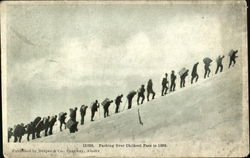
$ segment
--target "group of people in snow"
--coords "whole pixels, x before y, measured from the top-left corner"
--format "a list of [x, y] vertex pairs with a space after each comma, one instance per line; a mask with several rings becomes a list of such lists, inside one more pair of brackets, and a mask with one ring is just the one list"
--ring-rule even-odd
[[[58, 119], [60, 126], [60, 131], [62, 131], [62, 127], [64, 124], [64, 129], [68, 128], [70, 133], [74, 133], [78, 131], [78, 123], [79, 123], [76, 119], [77, 111], [77, 107], [73, 108], [75, 109], [69, 108], [69, 118], [66, 123], [67, 113], [65, 112], [60, 112], [57, 119], [57, 115], [44, 117], [45, 118], [38, 117], [26, 125], [22, 123], [14, 126], [14, 128], [8, 128], [8, 143], [13, 136], [14, 138], [14, 142], [21, 142], [23, 136], [27, 133], [27, 141], [30, 141], [30, 135], [32, 139], [36, 139], [41, 137], [41, 132], [44, 131], [44, 137], [48, 136], [53, 134], [53, 128]], [[137, 95], [137, 105], [143, 104], [145, 97], [145, 92], [147, 92], [147, 101], [150, 101], [150, 95], [152, 95], [152, 99], [154, 99], [156, 94], [153, 88], [153, 82], [150, 78], [147, 83], [146, 90], [145, 85], [141, 85], [137, 91], [134, 90], [128, 93], [127, 98], [128, 105], [128, 109], [132, 109], [133, 98]], [[162, 88], [161, 92], [161, 96], [168, 94], [168, 88], [170, 93], [171, 92], [175, 91], [176, 85], [176, 81], [177, 77], [173, 69], [170, 76], [170, 84], [168, 80], [168, 75], [166, 72], [161, 84]], [[120, 109], [120, 106], [122, 102], [123, 94], [116, 96], [114, 101], [107, 98], [100, 104], [103, 106], [104, 114], [104, 118], [110, 116], [109, 109], [110, 105], [114, 102], [116, 106], [115, 109], [115, 113], [119, 113]], [[209, 57], [203, 59], [204, 65], [204, 78], [209, 77], [211, 71], [210, 68], [212, 61]], [[180, 88], [185, 87], [185, 80], [188, 75], [189, 69], [184, 68], [179, 71], [180, 79]], [[196, 62], [193, 66], [191, 74], [191, 84], [198, 81], [199, 77], [197, 70], [199, 63], [200, 62]], [[100, 107], [98, 100], [96, 100], [90, 105], [91, 113], [91, 121], [94, 121], [95, 114]], [[229, 64], [228, 69], [236, 63], [235, 59], [239, 56], [236, 55], [238, 51], [231, 50], [229, 53]], [[81, 105], [79, 112], [81, 117], [80, 124], [84, 126], [86, 111], [89, 107], [85, 105]], [[223, 66], [222, 62], [224, 55], [222, 56], [218, 56], [216, 60], [217, 66], [215, 73], [216, 75], [219, 71], [222, 72], [223, 70]]]

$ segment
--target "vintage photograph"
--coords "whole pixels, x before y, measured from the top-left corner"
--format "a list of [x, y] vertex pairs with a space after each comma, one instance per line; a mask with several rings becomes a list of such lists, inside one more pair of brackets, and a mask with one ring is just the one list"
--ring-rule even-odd
[[4, 155], [8, 157], [86, 157], [90, 156], [101, 157], [214, 157], [222, 156], [227, 157], [247, 156], [249, 152], [248, 88], [247, 29], [246, 2], [242, 0], [236, 1], [224, 1], [9, 1], [1, 2], [1, 53], [3, 129]]

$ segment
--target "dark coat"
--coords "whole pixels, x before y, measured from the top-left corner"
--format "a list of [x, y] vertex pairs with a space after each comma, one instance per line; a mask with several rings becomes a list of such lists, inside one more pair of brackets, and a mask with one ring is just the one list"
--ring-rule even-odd
[[13, 135], [13, 131], [12, 130], [8, 130], [8, 138], [10, 139]]
[[24, 127], [20, 125], [17, 125], [14, 130], [13, 135], [19, 137], [23, 136], [25, 133], [26, 132]]
[[57, 118], [56, 117], [52, 117], [52, 118], [49, 123], [49, 126], [52, 127], [53, 127], [55, 123], [57, 120]]
[[43, 130], [44, 128], [44, 123], [42, 119], [36, 126], [36, 130], [39, 131]]
[[91, 109], [93, 112], [97, 111], [99, 106], [98, 107], [98, 102], [96, 103], [95, 101], [92, 105]]
[[224, 57], [223, 55], [222, 57], [218, 57], [216, 61], [217, 63], [217, 65], [222, 65], [222, 61]]
[[194, 64], [191, 75], [194, 76], [198, 75], [197, 74], [197, 67], [199, 63], [195, 63], [197, 64]]
[[147, 88], [147, 90], [152, 90], [153, 89], [153, 85], [152, 81], [148, 81]]
[[162, 81], [162, 86], [166, 86], [168, 82], [166, 77], [164, 77]]
[[188, 76], [188, 69], [184, 74], [183, 73], [181, 77], [179, 78], [184, 79]]
[[107, 102], [103, 107], [104, 109], [108, 109], [111, 104], [113, 101], [107, 101]]
[[131, 92], [127, 95], [127, 99], [132, 100], [130, 99], [134, 99], [132, 98], [137, 94], [135, 93], [137, 92], [133, 91]]
[[235, 59], [237, 56], [235, 55], [239, 52], [238, 51], [234, 51], [231, 56], [231, 58]]
[[50, 128], [49, 127], [50, 122], [49, 118], [46, 118], [44, 122], [44, 129]]
[[66, 117], [67, 113], [66, 112], [63, 112], [59, 113], [58, 121], [59, 120], [61, 122], [65, 122], [65, 120], [67, 116]]
[[171, 82], [175, 82], [176, 78], [176, 75], [172, 74], [171, 75]]
[[83, 106], [80, 108], [80, 112], [81, 116], [85, 116], [86, 112], [86, 109], [89, 107], [85, 106]]
[[143, 95], [145, 92], [145, 88], [143, 87], [141, 87], [138, 92], [139, 95]]
[[70, 118], [74, 120], [76, 119], [76, 113], [77, 109], [71, 109], [70, 112]]
[[121, 100], [123, 96], [117, 96], [115, 100], [115, 104], [118, 105], [122, 102]]
[[27, 133], [33, 133], [34, 131], [34, 123], [32, 122], [28, 124], [27, 125]]
[[33, 122], [34, 126], [36, 127], [37, 124], [41, 121], [41, 117], [36, 117]]

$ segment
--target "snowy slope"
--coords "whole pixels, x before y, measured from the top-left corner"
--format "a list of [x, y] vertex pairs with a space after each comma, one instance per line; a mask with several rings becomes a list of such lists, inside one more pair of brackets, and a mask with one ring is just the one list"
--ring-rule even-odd
[[[214, 75], [208, 79], [199, 81], [199, 82], [183, 89], [179, 89], [175, 92], [138, 106], [133, 105], [134, 108], [130, 110], [126, 110], [118, 114], [114, 114], [105, 119], [100, 119], [93, 122], [88, 122], [83, 126], [79, 126], [79, 132], [70, 135], [68, 129], [48, 137], [34, 140], [36, 142], [110, 142], [162, 142], [190, 140], [201, 140], [208, 141], [212, 138], [226, 143], [234, 142], [242, 137], [242, 128], [241, 124], [242, 118], [242, 104], [241, 95], [242, 97], [241, 71], [235, 67], [217, 75]], [[139, 125], [138, 114], [138, 109], [139, 107], [143, 125]]]

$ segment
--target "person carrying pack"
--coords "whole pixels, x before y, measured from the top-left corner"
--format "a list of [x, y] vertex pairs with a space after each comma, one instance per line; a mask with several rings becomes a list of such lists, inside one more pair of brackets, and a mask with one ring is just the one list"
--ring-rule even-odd
[[109, 100], [107, 97], [101, 104], [103, 105], [104, 113], [104, 118], [108, 117], [109, 115], [109, 107], [111, 104], [112, 102], [113, 104], [113, 100]]
[[36, 138], [41, 138], [40, 133], [44, 128], [44, 123], [45, 119], [44, 119], [40, 121], [39, 122], [36, 126]]
[[14, 142], [18, 142], [16, 141], [21, 142], [22, 138], [22, 137], [26, 132], [25, 128], [23, 123], [20, 124], [16, 125], [18, 126], [15, 126], [13, 133], [14, 138]]
[[171, 83], [170, 88], [170, 92], [175, 91], [176, 83], [175, 84], [176, 77], [175, 73], [172, 69], [171, 78]]
[[197, 83], [199, 76], [197, 72], [197, 69], [199, 62], [198, 62], [194, 64], [191, 75], [192, 79], [191, 77], [191, 84], [193, 84], [193, 80], [195, 79], [195, 83], [196, 81]]
[[86, 114], [86, 109], [89, 107], [85, 105], [82, 105], [80, 109], [81, 123], [82, 126], [84, 123], [84, 118]]
[[189, 70], [185, 68], [183, 68], [179, 73], [181, 81], [180, 82], [180, 88], [185, 87], [185, 79], [188, 75]]
[[32, 133], [33, 131], [32, 135], [32, 139], [35, 139], [36, 138], [36, 134], [37, 130], [36, 128], [37, 124], [41, 121], [41, 116], [40, 118], [39, 116], [35, 118], [32, 125], [33, 125], [32, 128], [33, 129]]
[[162, 91], [161, 95], [163, 96], [167, 94], [169, 83], [167, 79], [168, 78], [168, 74], [166, 73], [165, 72], [165, 76], [162, 80]]
[[45, 137], [48, 136], [48, 132], [50, 119], [50, 117], [49, 115], [46, 119], [45, 117], [44, 126], [44, 135]]
[[28, 142], [30, 140], [29, 136], [30, 138], [30, 134], [31, 136], [34, 131], [34, 125], [32, 124], [34, 124], [32, 120], [30, 123], [26, 125], [27, 131], [27, 140]]
[[13, 128], [8, 128], [8, 143], [13, 135]]
[[147, 84], [147, 101], [149, 101], [149, 97], [151, 93], [152, 95], [152, 99], [154, 99], [155, 95], [155, 93], [153, 89], [153, 84], [152, 79], [149, 79], [148, 83]]
[[93, 104], [92, 102], [91, 111], [91, 121], [95, 121], [93, 119], [95, 115], [95, 112], [97, 112], [99, 107], [99, 104], [97, 99]]
[[120, 112], [119, 111], [120, 102], [121, 104], [122, 100], [121, 100], [123, 96], [122, 94], [118, 96], [117, 96], [115, 100], [116, 107], [115, 112], [116, 113]]
[[136, 91], [132, 91], [128, 93], [130, 94], [127, 95], [128, 105], [128, 109], [131, 109], [132, 105], [132, 101], [137, 92]]
[[211, 72], [210, 68], [210, 64], [212, 61], [212, 59], [211, 59], [207, 57], [203, 59], [204, 65], [205, 63], [204, 70], [205, 68], [204, 78], [209, 77], [210, 72]]
[[216, 75], [218, 71], [220, 68], [220, 72], [224, 71], [223, 70], [222, 59], [223, 61], [224, 55], [222, 57], [219, 55], [216, 60], [217, 66], [215, 73]]
[[56, 120], [57, 122], [57, 115], [53, 116], [52, 116], [50, 121], [49, 124], [49, 135], [52, 135], [53, 133], [53, 125], [54, 127]]
[[142, 98], [141, 103], [142, 105], [145, 98], [145, 94], [144, 96], [145, 90], [144, 85], [141, 85], [140, 89], [138, 91], [137, 104], [138, 106], [139, 104], [140, 98]]
[[67, 113], [65, 112], [60, 112], [59, 115], [58, 120], [60, 123], [60, 131], [62, 131], [62, 126], [64, 123], [64, 127], [66, 130], [66, 124], [65, 119], [66, 121]]
[[[228, 68], [230, 68], [231, 64], [233, 67], [235, 65], [236, 61], [235, 60], [238, 56], [235, 55], [238, 53], [238, 50], [234, 51], [235, 50], [231, 50], [228, 55], [229, 55], [230, 59], [229, 66]], [[232, 64], [233, 64], [234, 65], [232, 65]]]

